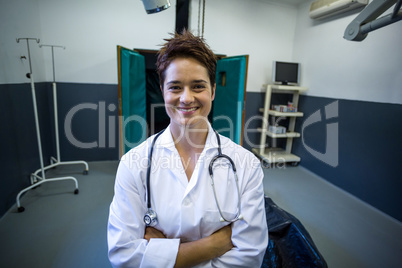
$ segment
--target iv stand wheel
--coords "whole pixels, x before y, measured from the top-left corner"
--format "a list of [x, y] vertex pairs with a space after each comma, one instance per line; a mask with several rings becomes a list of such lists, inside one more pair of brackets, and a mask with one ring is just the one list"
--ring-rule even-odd
[[76, 196], [79, 192], [79, 189], [75, 189], [74, 193]]
[[18, 211], [19, 213], [24, 212], [25, 208], [21, 206], [22, 207], [18, 207]]
[[84, 170], [83, 173], [83, 175], [88, 175], [88, 170]]

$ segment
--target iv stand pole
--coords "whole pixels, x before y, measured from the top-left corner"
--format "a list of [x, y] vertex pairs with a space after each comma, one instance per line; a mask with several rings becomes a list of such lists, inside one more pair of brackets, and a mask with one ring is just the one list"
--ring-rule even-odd
[[[59, 165], [80, 164], [81, 164], [85, 165], [85, 169], [83, 173], [85, 175], [89, 174], [88, 173], [89, 168], [87, 162], [83, 161], [73, 161], [63, 162], [61, 161], [60, 152], [59, 138], [58, 125], [58, 119], [57, 96], [57, 90], [55, 76], [54, 52], [54, 48], [61, 48], [65, 49], [65, 47], [63, 46], [51, 45], [40, 44], [39, 47], [51, 47], [52, 57], [53, 80], [52, 84], [53, 88], [53, 95], [54, 111], [54, 115], [56, 146], [56, 150], [57, 156], [56, 158], [52, 157], [51, 158], [51, 165], [48, 166], [44, 168], [46, 170], [55, 167]], [[39, 173], [40, 170], [37, 170], [34, 174], [33, 178], [35, 178], [35, 175]]]
[[[41, 140], [39, 122], [38, 114], [37, 109], [36, 97], [34, 81], [33, 76], [31, 62], [29, 44], [29, 40], [35, 40], [38, 44], [41, 40], [34, 38], [19, 38], [16, 40], [18, 44], [22, 40], [26, 40], [28, 52], [28, 56], [30, 71], [26, 76], [30, 79], [31, 85], [33, 104], [35, 120], [37, 138], [39, 155], [40, 164], [41, 168], [35, 174], [31, 174], [31, 185], [33, 181], [33, 176], [37, 182], [34, 184], [26, 188], [19, 192], [17, 196], [16, 201], [18, 209], [18, 212], [22, 212], [26, 209], [20, 205], [20, 198], [22, 194], [38, 186], [43, 183], [53, 181], [63, 180], [70, 179], [74, 181], [76, 188], [73, 194], [78, 194], [79, 190], [78, 189], [78, 184], [77, 180], [73, 177], [66, 177], [46, 179], [45, 174], [45, 170], [43, 162]], [[42, 177], [36, 174], [41, 170]]]

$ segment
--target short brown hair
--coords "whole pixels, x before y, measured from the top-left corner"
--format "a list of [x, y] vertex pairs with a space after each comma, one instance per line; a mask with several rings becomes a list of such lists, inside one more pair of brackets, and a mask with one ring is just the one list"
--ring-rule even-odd
[[173, 37], [169, 39], [163, 39], [168, 42], [166, 42], [159, 51], [156, 64], [161, 86], [163, 89], [163, 85], [165, 78], [165, 72], [168, 67], [173, 60], [180, 57], [185, 58], [192, 58], [198, 61], [207, 69], [209, 78], [211, 83], [211, 87], [214, 87], [215, 81], [217, 58], [203, 38], [195, 36], [189, 31], [184, 29], [181, 34], [175, 33], [176, 34], [171, 34]]

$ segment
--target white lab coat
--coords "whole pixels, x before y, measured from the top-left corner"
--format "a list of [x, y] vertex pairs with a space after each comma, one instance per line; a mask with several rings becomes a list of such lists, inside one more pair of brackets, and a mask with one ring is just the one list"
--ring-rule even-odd
[[[165, 235], [168, 239], [151, 239], [149, 243], [144, 238], [145, 226], [143, 218], [147, 210], [146, 197], [146, 176], [149, 150], [154, 136], [150, 138], [123, 156], [118, 168], [115, 185], [115, 194], [110, 207], [108, 230], [109, 259], [114, 267], [174, 267], [180, 242], [193, 241], [210, 235], [229, 223], [220, 221], [220, 216], [213, 193], [208, 168], [210, 161], [218, 153], [217, 138], [210, 125], [209, 131], [204, 149], [199, 158], [190, 180], [187, 179], [179, 154], [175, 147], [169, 126], [157, 140], [154, 147], [150, 183], [152, 208], [158, 215], [158, 223], [155, 227]], [[237, 168], [241, 198], [241, 213], [244, 219], [232, 223], [232, 242], [234, 247], [222, 256], [211, 261], [202, 263], [196, 267], [260, 267], [268, 242], [268, 233], [264, 206], [263, 173], [258, 160], [254, 155], [225, 137], [220, 136], [222, 153], [231, 157]], [[232, 171], [217, 163], [214, 169], [214, 178], [218, 201], [225, 218], [234, 219], [238, 209], [237, 189]]]

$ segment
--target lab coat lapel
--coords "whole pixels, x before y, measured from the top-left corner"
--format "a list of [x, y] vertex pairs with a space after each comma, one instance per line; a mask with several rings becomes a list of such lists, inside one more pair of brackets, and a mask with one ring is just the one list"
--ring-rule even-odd
[[218, 146], [217, 145], [217, 141], [215, 133], [212, 128], [210, 124], [209, 123], [209, 128], [208, 135], [206, 141], [205, 146], [199, 158], [198, 159], [190, 180], [186, 189], [185, 196], [190, 193], [193, 188], [197, 185], [199, 179], [201, 178], [205, 178], [204, 172], [207, 172], [209, 163], [212, 157], [209, 155], [211, 155], [211, 151], [216, 150], [217, 153], [217, 151]]
[[170, 129], [170, 125], [169, 125], [161, 136], [159, 141], [157, 141], [157, 145], [166, 149], [168, 154], [169, 160], [169, 166], [168, 164], [169, 172], [173, 173], [175, 178], [179, 181], [183, 188], [187, 188], [188, 182], [182, 163], [178, 152], [175, 146], [173, 138]]

